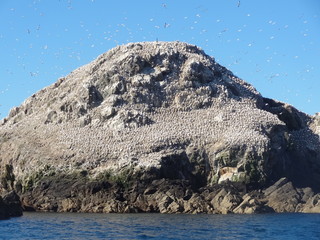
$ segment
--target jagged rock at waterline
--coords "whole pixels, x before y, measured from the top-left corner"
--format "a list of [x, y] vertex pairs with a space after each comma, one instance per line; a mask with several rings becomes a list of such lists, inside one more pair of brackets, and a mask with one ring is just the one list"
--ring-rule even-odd
[[22, 216], [22, 211], [21, 202], [19, 197], [16, 192], [12, 191], [11, 192], [7, 192], [2, 195], [4, 196], [0, 196], [0, 220], [8, 219], [11, 217], [17, 217]]
[[[101, 212], [130, 212], [247, 213], [277, 211], [304, 211], [319, 212], [320, 165], [319, 118], [310, 116], [287, 104], [263, 97], [255, 88], [238, 77], [195, 46], [179, 42], [142, 42], [119, 46], [103, 54], [90, 63], [77, 69], [55, 83], [26, 99], [22, 105], [11, 110], [9, 116], [0, 123], [0, 156], [2, 176], [2, 188], [16, 190], [21, 196], [23, 207], [27, 210]], [[290, 192], [290, 197], [295, 196], [297, 200], [289, 206], [278, 204], [277, 192]], [[285, 186], [278, 184], [281, 179], [286, 182]], [[12, 169], [12, 174], [8, 174], [8, 169]], [[271, 193], [272, 186], [276, 189]]]

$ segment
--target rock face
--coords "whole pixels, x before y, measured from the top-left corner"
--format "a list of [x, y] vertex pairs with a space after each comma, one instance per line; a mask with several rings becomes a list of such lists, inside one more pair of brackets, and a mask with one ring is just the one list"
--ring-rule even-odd
[[21, 202], [19, 196], [13, 191], [10, 192], [3, 195], [5, 196], [1, 197], [0, 195], [0, 220], [7, 219], [11, 217], [15, 217], [22, 216], [22, 211]]
[[[179, 42], [145, 42], [119, 46], [98, 57], [95, 61], [78, 69], [27, 99], [22, 105], [13, 109], [0, 125], [0, 155], [2, 178], [2, 189], [15, 190], [21, 195], [25, 209], [52, 211], [115, 212], [178, 212], [247, 213], [271, 211], [317, 211], [317, 198], [320, 186], [320, 144], [317, 118], [305, 114], [287, 104], [263, 97], [254, 87], [240, 79], [218, 64], [198, 47]], [[293, 207], [276, 205], [275, 195], [290, 188], [289, 195], [298, 197]], [[268, 188], [284, 177], [289, 185], [276, 187], [274, 193]], [[255, 191], [267, 188], [266, 192]]]

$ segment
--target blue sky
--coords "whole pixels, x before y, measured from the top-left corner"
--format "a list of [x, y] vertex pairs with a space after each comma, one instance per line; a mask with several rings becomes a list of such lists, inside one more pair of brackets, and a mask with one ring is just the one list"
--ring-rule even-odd
[[320, 78], [320, 1], [316, 0], [204, 0], [197, 1], [169, 0], [122, 0], [116, 1], [94, 0], [1, 0], [0, 5], [0, 110], [0, 119], [6, 116], [10, 108], [20, 105], [25, 99], [44, 87], [52, 84], [60, 77], [65, 76], [73, 70], [91, 61], [104, 52], [116, 46], [130, 42], [149, 41], [182, 41], [197, 45], [239, 77], [254, 85], [264, 96], [286, 102], [309, 114], [320, 112]]

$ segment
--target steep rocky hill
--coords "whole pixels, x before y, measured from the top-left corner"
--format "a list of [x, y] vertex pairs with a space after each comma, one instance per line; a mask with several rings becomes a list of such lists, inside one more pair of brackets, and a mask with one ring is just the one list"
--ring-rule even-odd
[[[234, 75], [197, 47], [179, 42], [144, 42], [119, 46], [103, 54], [91, 63], [77, 69], [64, 78], [28, 98], [22, 105], [11, 110], [10, 115], [0, 123], [0, 157], [2, 177], [1, 184], [3, 190], [15, 190], [21, 195], [26, 209], [61, 211], [95, 211], [108, 212], [141, 211], [180, 212], [221, 212], [213, 199], [224, 189], [224, 197], [235, 189], [239, 200], [231, 207], [231, 212], [245, 200], [244, 194], [259, 189], [265, 189], [280, 180], [290, 183], [302, 202], [305, 189], [310, 186], [309, 199], [320, 189], [320, 145], [317, 119], [301, 112], [287, 104], [263, 97], [254, 87]], [[205, 188], [210, 194], [212, 203], [205, 207], [185, 207], [186, 202], [201, 195]], [[174, 189], [170, 196], [167, 189]]]

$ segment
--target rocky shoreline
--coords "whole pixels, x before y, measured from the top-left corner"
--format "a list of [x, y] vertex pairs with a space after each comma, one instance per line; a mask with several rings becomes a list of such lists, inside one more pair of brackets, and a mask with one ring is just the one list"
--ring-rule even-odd
[[320, 194], [315, 194], [311, 188], [297, 188], [286, 178], [282, 178], [274, 184], [265, 189], [247, 189], [247, 185], [228, 181], [210, 186], [194, 186], [189, 180], [173, 179], [156, 179], [142, 182], [128, 179], [115, 179], [112, 181], [105, 179], [101, 179], [93, 181], [84, 176], [77, 176], [68, 176], [50, 177], [42, 179], [33, 190], [26, 193], [21, 194], [21, 200], [24, 211], [72, 212], [107, 213], [185, 213], [196, 214], [200, 213], [217, 214], [225, 214], [234, 213], [238, 214], [299, 212], [304, 213], [320, 213]]

